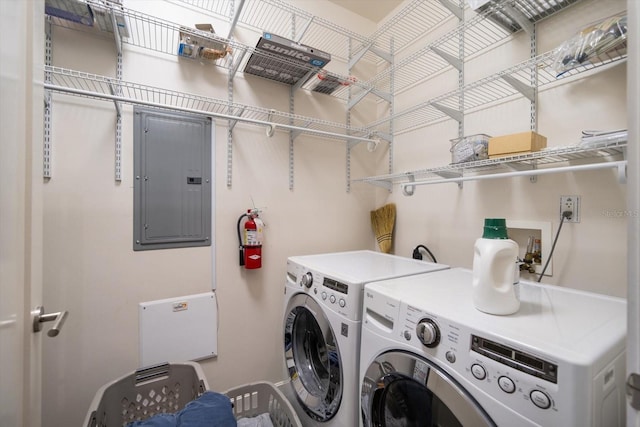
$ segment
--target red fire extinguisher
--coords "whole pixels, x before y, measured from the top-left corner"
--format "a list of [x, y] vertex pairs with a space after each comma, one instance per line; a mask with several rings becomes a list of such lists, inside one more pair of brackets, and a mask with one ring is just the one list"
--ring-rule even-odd
[[[264, 224], [260, 218], [258, 209], [250, 209], [239, 217], [238, 222], [239, 256], [239, 265], [243, 266], [247, 269], [256, 269], [261, 268], [262, 260], [262, 255], [263, 233]], [[246, 218], [242, 230], [242, 235], [241, 230], [242, 220]]]

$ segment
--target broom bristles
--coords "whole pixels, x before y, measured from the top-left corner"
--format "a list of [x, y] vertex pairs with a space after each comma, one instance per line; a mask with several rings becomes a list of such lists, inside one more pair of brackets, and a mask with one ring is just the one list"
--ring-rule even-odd
[[391, 203], [384, 206], [374, 211], [370, 211], [372, 227], [380, 249], [384, 253], [390, 253], [392, 246], [393, 230], [395, 223], [396, 208], [395, 204]]

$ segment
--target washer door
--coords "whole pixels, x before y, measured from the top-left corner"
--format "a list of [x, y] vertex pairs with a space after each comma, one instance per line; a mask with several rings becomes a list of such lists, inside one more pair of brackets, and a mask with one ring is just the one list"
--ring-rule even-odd
[[334, 332], [324, 312], [320, 306], [313, 298], [303, 294], [297, 294], [290, 299], [285, 314], [284, 341], [286, 365], [296, 394], [304, 409], [312, 419], [326, 421], [332, 418], [337, 412], [341, 403], [343, 374], [341, 361]]
[[475, 400], [452, 378], [434, 364], [413, 354], [397, 351], [393, 351], [378, 356], [368, 368], [364, 377], [361, 393], [361, 409], [365, 427], [393, 427], [397, 426], [412, 427], [446, 426], [450, 427], [467, 426], [479, 427], [495, 425]]

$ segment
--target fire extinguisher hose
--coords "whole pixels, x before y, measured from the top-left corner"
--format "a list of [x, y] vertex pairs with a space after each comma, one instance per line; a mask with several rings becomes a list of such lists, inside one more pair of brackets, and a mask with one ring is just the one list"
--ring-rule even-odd
[[239, 246], [239, 264], [240, 266], [244, 266], [244, 250], [241, 233], [240, 227], [241, 225], [242, 219], [249, 216], [246, 212], [239, 217], [237, 224], [237, 231]]

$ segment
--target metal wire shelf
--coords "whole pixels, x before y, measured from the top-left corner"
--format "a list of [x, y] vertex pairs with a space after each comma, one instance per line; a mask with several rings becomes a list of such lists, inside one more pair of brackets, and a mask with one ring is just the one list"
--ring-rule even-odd
[[[393, 174], [382, 175], [351, 180], [354, 182], [361, 182], [375, 185], [390, 189], [394, 185], [399, 184], [405, 189], [417, 185], [469, 181], [487, 178], [497, 178], [505, 176], [527, 176], [571, 170], [583, 170], [624, 166], [627, 160], [623, 160], [627, 144], [626, 137], [596, 144], [550, 147], [537, 152], [497, 158], [460, 163]], [[411, 195], [412, 190], [407, 195]]]
[[[558, 77], [551, 67], [554, 55], [553, 51], [545, 53], [503, 71], [466, 85], [455, 90], [399, 112], [391, 117], [386, 117], [369, 124], [367, 128], [378, 131], [383, 131], [388, 128], [391, 121], [396, 135], [415, 130], [451, 118], [453, 114], [465, 114], [499, 101], [520, 96], [532, 97], [536, 89], [542, 88], [606, 65], [625, 60], [627, 56], [626, 42], [616, 49], [602, 54], [588, 62], [570, 70]], [[529, 82], [531, 74], [536, 69], [538, 74], [538, 88], [531, 87]], [[459, 98], [464, 93], [464, 111], [459, 111], [458, 102]]]
[[[195, 60], [205, 64], [211, 64], [230, 71], [235, 72], [244, 69], [249, 58], [254, 55], [264, 59], [260, 62], [276, 64], [276, 68], [286, 72], [292, 70], [312, 76], [319, 70], [310, 65], [301, 64], [251, 47], [234, 40], [229, 40], [214, 34], [203, 36], [201, 32], [197, 33], [199, 37], [214, 43], [225, 43], [232, 51], [221, 59], [213, 60], [201, 58], [185, 58], [178, 55], [178, 48], [181, 40], [180, 33], [196, 34], [196, 30], [177, 23], [164, 20], [136, 11], [112, 4], [108, 6], [97, 3], [93, 0], [86, 0], [89, 5], [104, 10], [111, 11], [119, 17], [125, 30], [120, 32], [119, 39], [121, 43], [173, 56], [179, 56], [183, 60]], [[92, 34], [95, 37], [111, 39], [115, 37], [113, 31], [103, 31], [97, 25], [87, 26], [53, 16], [49, 20], [53, 25]], [[362, 90], [370, 90], [369, 86], [346, 76], [322, 70], [324, 76], [342, 83], [330, 95], [345, 101], [349, 98], [349, 86], [358, 86]], [[229, 2], [222, 1], [184, 0], [184, 2], [196, 6], [212, 8], [214, 13], [222, 13], [230, 8]], [[317, 93], [327, 93], [315, 90], [310, 79], [302, 88]], [[268, 6], [262, 2], [249, 2], [253, 9]], [[253, 14], [260, 15], [253, 10]], [[251, 13], [246, 11], [242, 14]]]
[[[292, 38], [297, 41], [331, 53], [335, 57], [345, 62], [350, 60], [355, 52], [374, 46], [388, 52], [392, 43], [401, 46], [405, 46], [426, 34], [453, 14], [439, 0], [413, 0], [371, 35], [367, 36], [357, 33], [298, 8], [282, 0], [262, 0], [260, 1], [249, 1], [244, 4], [238, 22], [258, 31], [267, 30], [285, 37], [291, 36], [291, 28], [295, 26], [297, 32]], [[219, 3], [229, 3], [229, 0], [218, 1], [210, 0], [174, 0], [200, 8], [220, 16], [228, 16], [229, 7]], [[364, 58], [374, 62], [380, 58], [368, 50]]]
[[375, 142], [369, 138], [370, 132], [363, 128], [348, 127], [343, 124], [302, 116], [254, 106], [244, 105], [187, 93], [174, 91], [131, 82], [119, 81], [113, 78], [56, 67], [46, 66], [45, 70], [51, 77], [50, 83], [45, 83], [45, 89], [89, 98], [114, 101], [201, 114], [217, 118], [268, 127], [272, 131], [276, 129], [283, 129], [295, 132], [311, 134], [332, 139]]

